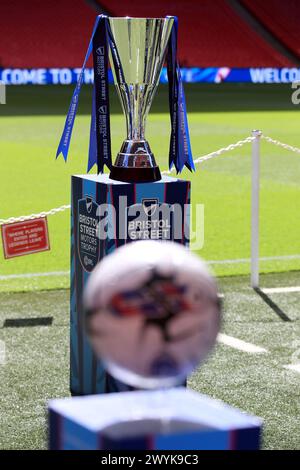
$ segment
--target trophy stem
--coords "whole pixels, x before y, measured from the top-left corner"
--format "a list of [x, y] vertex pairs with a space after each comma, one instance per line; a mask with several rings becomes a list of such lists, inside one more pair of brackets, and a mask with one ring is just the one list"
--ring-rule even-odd
[[145, 130], [146, 120], [150, 107], [155, 87], [154, 85], [138, 84], [124, 84], [116, 85], [121, 101], [124, 114], [126, 118], [127, 134], [127, 138], [122, 145], [110, 174], [110, 178], [121, 181], [138, 183], [141, 182], [154, 182], [161, 179], [161, 174], [149, 145], [145, 137]]
[[127, 140], [130, 141], [145, 141], [145, 121], [145, 117], [143, 120], [144, 122], [140, 122], [142, 121], [142, 119], [136, 120], [134, 124], [129, 118], [127, 114], [125, 114], [127, 127]]

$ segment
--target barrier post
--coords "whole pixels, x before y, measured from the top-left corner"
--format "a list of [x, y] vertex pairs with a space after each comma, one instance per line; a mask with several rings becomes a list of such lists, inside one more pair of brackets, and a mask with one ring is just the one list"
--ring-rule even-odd
[[255, 138], [252, 143], [252, 188], [251, 211], [251, 287], [255, 288], [259, 287], [259, 207], [260, 185], [260, 141], [262, 132], [258, 130], [253, 130], [251, 135]]

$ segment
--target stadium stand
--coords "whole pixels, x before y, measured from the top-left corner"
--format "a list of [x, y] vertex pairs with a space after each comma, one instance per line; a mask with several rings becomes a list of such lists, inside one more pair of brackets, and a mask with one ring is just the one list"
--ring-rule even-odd
[[[0, 67], [30, 68], [43, 67], [76, 67], [81, 66], [95, 19], [95, 10], [83, 0], [65, 0], [61, 1], [45, 0], [11, 0], [9, 1], [1, 1], [0, 12], [0, 29], [1, 33], [0, 52]], [[30, 11], [30, 22], [28, 19]]]
[[287, 66], [291, 65], [290, 61], [280, 54], [266, 42], [246, 23], [237, 14], [226, 0], [201, 0], [196, 2], [192, 0], [181, 1], [177, 0], [153, 0], [147, 3], [143, 3], [139, 0], [122, 1], [114, 0], [98, 0], [98, 3], [115, 16], [164, 16], [170, 13], [179, 17], [179, 57], [181, 65], [190, 66], [226, 66], [230, 67], [273, 66]]
[[285, 0], [283, 3], [282, 0], [264, 0], [263, 2], [259, 0], [242, 0], [242, 2], [255, 17], [260, 20], [269, 31], [287, 47], [292, 51], [300, 58], [300, 4], [299, 0]]
[[[294, 64], [270, 44], [233, 9], [228, 0], [200, 0], [196, 2], [192, 0], [168, 0], [162, 1], [156, 0], [146, 3], [136, 0], [97, 0], [92, 1], [78, 0], [64, 0], [60, 2], [54, 2], [50, 0], [11, 0], [7, 2], [1, 2], [0, 15], [1, 42], [0, 47], [0, 67], [30, 68], [41, 67], [80, 67], [85, 53], [93, 25], [97, 8], [99, 12], [103, 10], [114, 16], [162, 16], [173, 14], [179, 16], [179, 58], [181, 65], [187, 66], [270, 67], [290, 66]], [[262, 11], [261, 3], [257, 0], [257, 9]], [[266, 0], [263, 5], [276, 1]], [[30, 10], [30, 23], [27, 18]]]

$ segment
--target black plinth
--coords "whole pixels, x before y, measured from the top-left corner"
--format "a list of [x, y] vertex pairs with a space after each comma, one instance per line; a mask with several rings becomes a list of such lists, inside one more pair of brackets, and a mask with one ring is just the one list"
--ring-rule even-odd
[[158, 166], [153, 167], [133, 168], [125, 167], [113, 166], [110, 175], [110, 179], [119, 181], [123, 182], [134, 183], [147, 183], [159, 181], [161, 180], [161, 174]]

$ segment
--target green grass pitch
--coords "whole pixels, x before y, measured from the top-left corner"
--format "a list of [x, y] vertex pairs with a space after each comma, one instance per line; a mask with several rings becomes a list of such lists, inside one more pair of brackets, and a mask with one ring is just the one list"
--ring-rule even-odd
[[[69, 367], [69, 226], [70, 212], [65, 212], [48, 217], [51, 251], [7, 260], [0, 251], [0, 448], [46, 448], [46, 403], [49, 398], [68, 396]], [[189, 386], [263, 418], [265, 423], [263, 447], [269, 449], [300, 449], [299, 416], [299, 396], [300, 374], [283, 366], [300, 362], [300, 338], [299, 292], [270, 294], [266, 300], [249, 288], [249, 263], [241, 262], [212, 264], [214, 272], [218, 275], [221, 291], [225, 294], [224, 307], [223, 333], [265, 348], [267, 353], [251, 354], [220, 344], [205, 365], [197, 370], [189, 380]], [[30, 214], [57, 207], [70, 202], [70, 174], [85, 174], [87, 158], [91, 100], [89, 87], [83, 88], [79, 111], [74, 130], [68, 164], [61, 158], [55, 162], [55, 154], [72, 92], [71, 87], [9, 87], [7, 93], [7, 105], [0, 105], [0, 218]], [[255, 128], [276, 139], [300, 147], [300, 108], [291, 104], [291, 87], [287, 85], [252, 85], [225, 84], [221, 85], [186, 85], [187, 104], [193, 153], [197, 157], [244, 138]], [[236, 260], [250, 258], [250, 229], [251, 145], [247, 145], [202, 164], [194, 175], [185, 170], [181, 178], [192, 179], [192, 201], [205, 205], [205, 239], [203, 249], [197, 253], [208, 261]], [[263, 142], [261, 148], [261, 257], [293, 256], [285, 259], [261, 261], [262, 286], [299, 286], [300, 258], [300, 159], [298, 155]], [[166, 169], [169, 137], [169, 125], [167, 89], [161, 85], [149, 116], [147, 136], [161, 169]], [[112, 89], [112, 155], [117, 153], [125, 134], [124, 121], [115, 93]], [[35, 326], [26, 321], [17, 327], [9, 326], [6, 320], [41, 318], [52, 318], [50, 325]], [[31, 273], [61, 273], [32, 278]]]
[[[90, 88], [84, 86], [69, 155], [69, 161], [66, 165], [62, 157], [55, 162], [55, 155], [72, 92], [71, 87], [9, 87], [7, 94], [7, 105], [0, 106], [0, 156], [1, 162], [0, 205], [0, 218], [38, 213], [70, 202], [70, 175], [86, 173], [90, 116]], [[291, 86], [235, 85], [226, 84], [220, 85], [186, 85], [187, 104], [193, 153], [197, 157], [244, 138], [255, 128], [261, 129], [265, 134], [300, 147], [300, 116], [298, 107], [291, 104]], [[203, 249], [198, 252], [207, 260], [226, 260], [250, 258], [250, 230], [251, 144], [243, 147], [202, 164], [192, 176], [187, 170], [182, 173], [182, 178], [192, 179], [192, 204], [203, 203], [205, 210], [205, 240]], [[261, 257], [267, 257], [300, 254], [300, 156], [264, 142], [262, 146], [261, 181]], [[0, 252], [0, 276], [24, 273], [66, 272], [69, 268], [69, 211], [48, 218], [50, 233], [51, 251], [4, 261]], [[167, 104], [167, 88], [162, 85], [151, 110], [148, 122], [147, 137], [162, 169], [166, 169], [170, 128]], [[0, 290], [67, 287], [70, 283], [67, 275], [44, 278], [2, 279]], [[114, 90], [112, 90], [112, 154], [116, 155], [125, 136], [125, 123]], [[260, 266], [263, 272], [282, 271], [300, 268], [300, 257], [294, 259], [263, 261]], [[212, 265], [217, 275], [245, 274], [249, 272], [249, 264], [243, 263]]]
[[[263, 449], [300, 449], [299, 414], [299, 396], [300, 374], [282, 367], [300, 360], [300, 342], [299, 293], [273, 294], [269, 297], [291, 321], [283, 321], [268, 304], [249, 287], [247, 277], [223, 277], [219, 287], [224, 295], [224, 318], [222, 330], [226, 334], [265, 348], [268, 352], [260, 354], [250, 354], [219, 344], [207, 362], [195, 372], [189, 381], [189, 386], [195, 390], [207, 394], [260, 417], [264, 419]], [[48, 398], [69, 396], [69, 290], [63, 289], [22, 293], [0, 293], [0, 338], [6, 345], [6, 362], [0, 366], [1, 395], [0, 400], [0, 449], [26, 449], [45, 448], [47, 427], [46, 406]], [[299, 281], [299, 273], [265, 274], [262, 282], [267, 286], [294, 285]], [[52, 318], [52, 325], [31, 326], [28, 319]], [[6, 321], [10, 319], [16, 320], [22, 318], [28, 320], [20, 326], [9, 326]]]

